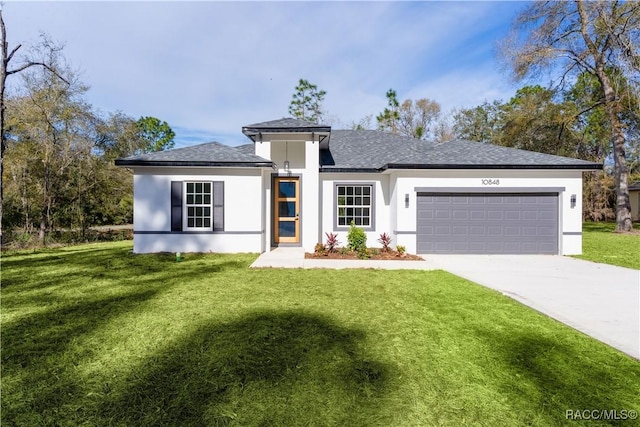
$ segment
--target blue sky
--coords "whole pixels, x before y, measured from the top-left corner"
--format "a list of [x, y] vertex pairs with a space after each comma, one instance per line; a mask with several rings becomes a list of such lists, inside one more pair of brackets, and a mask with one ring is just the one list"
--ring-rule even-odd
[[154, 116], [167, 121], [177, 134], [176, 145], [182, 146], [216, 140], [233, 146], [248, 142], [241, 132], [242, 125], [288, 116], [288, 106], [298, 80], [303, 77], [327, 92], [324, 108], [338, 127], [382, 111], [386, 104], [385, 92], [390, 88], [396, 89], [400, 100], [426, 97], [438, 101], [445, 112], [460, 107], [472, 107], [486, 100], [509, 99], [517, 87], [501, 69], [495, 54], [496, 41], [506, 36], [513, 18], [527, 4], [522, 2], [197, 2], [144, 1], [140, 2], [19, 2], [8, 0], [2, 9], [10, 48], [19, 43], [29, 44], [37, 41], [39, 32], [45, 32], [55, 40], [65, 43], [64, 55], [90, 88], [86, 98], [96, 109], [106, 113], [119, 110], [133, 117]]

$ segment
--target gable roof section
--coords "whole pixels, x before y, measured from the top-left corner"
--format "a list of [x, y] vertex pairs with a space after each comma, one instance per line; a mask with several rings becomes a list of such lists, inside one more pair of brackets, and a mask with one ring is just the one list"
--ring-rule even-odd
[[239, 149], [221, 144], [217, 142], [212, 142], [193, 146], [151, 153], [119, 159], [114, 162], [118, 166], [193, 166], [216, 167], [273, 167], [273, 162], [258, 156], [244, 149]]
[[284, 118], [280, 119], [243, 126], [242, 133], [253, 140], [255, 136], [261, 133], [281, 133], [304, 132], [308, 133], [315, 132], [331, 132], [331, 127], [326, 125], [322, 125], [308, 121], [291, 118]]
[[378, 172], [390, 169], [568, 169], [585, 170], [602, 169], [601, 164], [581, 160], [500, 146], [463, 140], [456, 140], [443, 143], [434, 143], [382, 132], [369, 130], [336, 130], [332, 132], [330, 149], [321, 151], [321, 172]]

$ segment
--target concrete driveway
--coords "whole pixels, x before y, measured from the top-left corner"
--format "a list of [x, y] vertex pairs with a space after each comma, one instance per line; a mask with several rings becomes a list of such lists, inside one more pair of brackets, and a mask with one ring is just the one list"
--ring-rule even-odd
[[505, 294], [537, 310], [640, 360], [640, 271], [590, 262], [562, 256], [534, 255], [427, 255], [423, 257], [440, 268]]

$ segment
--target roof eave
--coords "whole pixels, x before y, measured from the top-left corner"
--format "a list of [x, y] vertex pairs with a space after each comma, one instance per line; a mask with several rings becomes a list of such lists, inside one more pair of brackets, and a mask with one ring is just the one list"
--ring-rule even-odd
[[243, 127], [241, 132], [255, 142], [254, 138], [260, 134], [281, 133], [331, 133], [331, 126], [320, 126], [308, 127]]
[[344, 167], [320, 167], [319, 172], [322, 173], [379, 173], [382, 171], [377, 168], [366, 168]]
[[273, 167], [273, 162], [226, 162], [204, 161], [153, 161], [120, 159], [115, 161], [115, 165], [124, 167], [139, 166], [168, 167], [231, 167], [250, 168], [254, 167], [259, 168], [264, 167], [268, 168]]
[[571, 164], [567, 165], [557, 164], [404, 164], [390, 163], [383, 166], [382, 170], [391, 169], [539, 169], [556, 170], [560, 169], [573, 170], [601, 170], [604, 166], [600, 164]]

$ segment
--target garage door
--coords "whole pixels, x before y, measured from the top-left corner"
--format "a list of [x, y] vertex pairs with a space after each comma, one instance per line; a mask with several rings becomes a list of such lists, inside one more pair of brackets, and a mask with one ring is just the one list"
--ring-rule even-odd
[[558, 254], [558, 194], [543, 193], [511, 194], [418, 193], [417, 202], [417, 253], [482, 254]]

